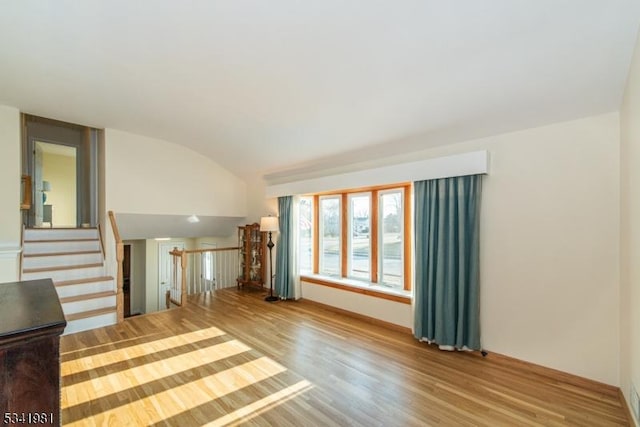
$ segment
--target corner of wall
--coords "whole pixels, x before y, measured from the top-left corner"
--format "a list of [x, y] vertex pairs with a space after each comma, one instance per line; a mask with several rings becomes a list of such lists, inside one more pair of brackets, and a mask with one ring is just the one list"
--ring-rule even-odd
[[640, 402], [636, 391], [640, 389], [640, 367], [637, 363], [640, 358], [640, 266], [633, 262], [640, 254], [640, 196], [640, 173], [636, 166], [640, 160], [640, 34], [639, 32], [632, 58], [620, 113], [620, 256], [620, 383], [622, 392], [631, 412], [636, 416], [636, 424], [640, 423]]

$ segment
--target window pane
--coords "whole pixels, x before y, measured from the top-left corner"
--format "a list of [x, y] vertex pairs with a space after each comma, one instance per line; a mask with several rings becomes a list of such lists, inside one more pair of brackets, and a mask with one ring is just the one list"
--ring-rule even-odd
[[320, 273], [330, 275], [340, 275], [341, 270], [340, 259], [340, 197], [322, 197], [320, 201]]
[[312, 271], [313, 265], [312, 248], [313, 240], [313, 198], [309, 197], [304, 197], [300, 199], [299, 212], [299, 265], [300, 271], [308, 273]]
[[382, 193], [380, 194], [380, 211], [381, 225], [380, 242], [381, 248], [380, 252], [381, 264], [380, 275], [381, 277], [380, 284], [402, 289], [403, 287], [403, 192], [396, 190]]
[[370, 209], [370, 194], [349, 195], [349, 222], [350, 226], [349, 241], [349, 277], [359, 279], [370, 280], [370, 230], [371, 226]]

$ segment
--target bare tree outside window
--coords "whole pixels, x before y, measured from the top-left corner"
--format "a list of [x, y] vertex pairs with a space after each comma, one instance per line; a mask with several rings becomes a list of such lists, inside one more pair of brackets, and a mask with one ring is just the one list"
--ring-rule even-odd
[[381, 237], [381, 277], [380, 284], [397, 288], [402, 288], [403, 284], [403, 218], [404, 214], [402, 209], [403, 205], [403, 192], [395, 189], [394, 191], [384, 192], [380, 194], [380, 214], [382, 218]]
[[320, 270], [322, 274], [333, 275], [339, 275], [341, 271], [340, 254], [340, 197], [324, 197], [320, 199], [320, 256]]

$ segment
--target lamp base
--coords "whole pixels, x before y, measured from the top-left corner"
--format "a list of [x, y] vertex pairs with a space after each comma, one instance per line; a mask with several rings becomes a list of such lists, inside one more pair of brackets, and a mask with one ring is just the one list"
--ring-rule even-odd
[[264, 298], [265, 301], [272, 302], [277, 301], [279, 298], [277, 296], [269, 295]]

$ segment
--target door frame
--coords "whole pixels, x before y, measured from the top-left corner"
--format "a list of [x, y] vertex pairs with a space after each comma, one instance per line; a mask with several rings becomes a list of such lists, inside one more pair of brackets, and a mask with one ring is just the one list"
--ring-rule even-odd
[[[35, 148], [37, 141], [57, 145], [76, 147], [76, 226], [80, 227], [85, 223], [95, 227], [98, 223], [98, 141], [99, 133], [98, 129], [67, 123], [45, 118], [22, 114], [23, 124], [23, 174], [32, 176], [32, 200], [35, 201], [37, 196], [37, 184], [34, 180], [35, 164]], [[28, 227], [35, 226], [35, 202], [31, 207], [25, 220]]]

